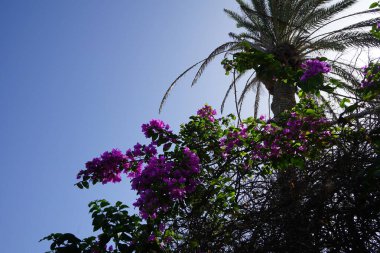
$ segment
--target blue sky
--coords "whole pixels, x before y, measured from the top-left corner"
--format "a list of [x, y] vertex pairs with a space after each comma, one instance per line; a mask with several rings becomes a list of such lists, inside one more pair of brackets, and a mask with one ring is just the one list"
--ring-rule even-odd
[[[144, 139], [139, 126], [153, 118], [160, 118], [169, 123], [175, 129], [206, 102], [218, 109], [230, 78], [226, 76], [217, 60], [207, 71], [196, 87], [189, 89], [190, 78], [185, 78], [173, 92], [165, 106], [162, 114], [158, 115], [158, 107], [163, 94], [172, 80], [191, 64], [201, 59], [217, 46], [228, 40], [228, 32], [236, 30], [234, 23], [223, 12], [223, 8], [236, 9], [235, 1], [227, 0], [155, 1], [141, 0], [137, 1], [117, 0], [2, 0], [0, 4], [0, 116], [0, 159], [2, 179], [0, 186], [0, 245], [6, 252], [23, 253], [45, 252], [48, 248], [48, 243], [38, 243], [39, 239], [52, 232], [72, 232], [80, 236], [87, 236], [91, 234], [90, 218], [87, 205], [91, 200], [105, 198], [111, 201], [121, 200], [130, 204], [135, 200], [128, 183], [95, 187], [89, 190], [79, 190], [74, 187], [76, 173], [82, 168], [85, 162], [105, 151], [116, 147], [124, 150]], [[360, 0], [360, 9], [366, 9], [372, 1]], [[233, 112], [232, 98], [227, 107], [227, 112]]]

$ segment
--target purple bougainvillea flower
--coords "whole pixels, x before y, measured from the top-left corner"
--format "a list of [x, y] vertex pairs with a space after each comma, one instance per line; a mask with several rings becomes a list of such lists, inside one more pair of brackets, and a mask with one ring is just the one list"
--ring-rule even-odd
[[304, 74], [302, 75], [300, 80], [304, 82], [305, 81], [314, 76], [320, 73], [326, 73], [330, 72], [331, 69], [329, 64], [323, 61], [317, 60], [319, 59], [314, 59], [312, 60], [308, 60], [301, 65], [301, 68], [305, 70]]
[[378, 73], [379, 75], [380, 69], [380, 65], [376, 63], [377, 64], [370, 64], [370, 66], [366, 66], [362, 68], [363, 76], [364, 76], [362, 81], [361, 82], [360, 88], [365, 88], [373, 86], [374, 84], [379, 82]]
[[156, 236], [152, 234], [152, 236], [151, 234], [148, 238], [148, 241], [155, 241], [156, 240]]
[[201, 117], [201, 118], [205, 118], [211, 121], [212, 122], [216, 121], [215, 120], [214, 116], [217, 114], [215, 109], [212, 109], [212, 107], [208, 105], [205, 105], [205, 106], [197, 111], [197, 115]]
[[142, 132], [146, 135], [144, 136], [148, 138], [152, 137], [152, 134], [156, 132], [165, 131], [169, 131], [170, 127], [169, 125], [164, 123], [163, 121], [157, 119], [153, 119], [147, 124], [143, 124], [142, 127]]

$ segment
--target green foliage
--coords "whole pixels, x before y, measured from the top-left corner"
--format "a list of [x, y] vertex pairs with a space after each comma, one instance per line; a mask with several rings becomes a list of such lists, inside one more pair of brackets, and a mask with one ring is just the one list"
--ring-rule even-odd
[[[379, 252], [380, 182], [380, 130], [378, 100], [380, 93], [380, 65], [372, 62], [366, 70], [362, 87], [350, 87], [356, 98], [344, 97], [337, 102], [342, 111], [339, 120], [328, 120], [326, 113], [328, 107], [332, 111], [330, 103], [322, 104], [312, 98], [322, 98], [321, 92], [332, 94], [337, 90], [349, 87], [344, 81], [316, 74], [304, 81], [299, 81], [304, 72], [300, 67], [300, 54], [313, 52], [314, 48], [343, 50], [347, 45], [378, 44], [361, 33], [344, 31], [368, 26], [368, 22], [333, 32], [314, 43], [308, 38], [334, 15], [356, 2], [349, 0], [327, 7], [321, 6], [325, 1], [280, 1], [281, 11], [275, 8], [272, 1], [264, 1], [268, 6], [258, 1], [252, 1], [253, 9], [243, 1], [237, 0], [243, 12], [250, 19], [246, 19], [231, 11], [225, 11], [242, 27], [248, 28], [253, 34], [234, 35], [238, 42], [221, 46], [206, 59], [205, 64], [225, 50], [239, 51], [221, 61], [227, 73], [242, 74], [253, 69], [260, 81], [275, 82], [297, 88], [299, 101], [291, 110], [280, 113], [272, 119], [250, 117], [236, 124], [236, 117], [232, 115], [215, 119], [214, 114], [191, 116], [189, 122], [182, 125], [178, 134], [164, 130], [148, 129], [147, 134], [162, 151], [159, 155], [179, 164], [185, 160], [182, 150], [186, 147], [198, 157], [200, 172], [193, 179], [198, 183], [194, 191], [175, 201], [170, 201], [170, 195], [164, 192], [160, 198], [168, 201], [171, 205], [167, 211], [154, 217], [142, 218], [128, 213], [128, 207], [121, 202], [112, 205], [105, 200], [92, 201], [89, 205], [93, 230], [98, 235], [80, 239], [69, 233], [54, 233], [41, 239], [51, 241], [50, 253], [88, 253], [239, 252], [370, 252]], [[99, 183], [101, 179], [84, 174], [82, 181], [75, 185], [82, 189], [91, 187], [89, 183]], [[151, 183], [150, 190], [161, 193], [161, 185]], [[377, 23], [370, 33], [380, 39]], [[287, 49], [295, 49], [295, 55], [282, 55]], [[276, 38], [287, 40], [289, 45], [275, 42]], [[275, 44], [285, 46], [277, 51], [270, 47]], [[258, 44], [264, 48], [271, 48], [267, 51], [256, 49]], [[370, 8], [379, 8], [379, 2], [374, 2]], [[134, 162], [147, 162], [150, 156], [146, 155], [143, 160]], [[290, 29], [290, 23], [303, 28]], [[127, 174], [136, 171], [131, 170], [119, 171]], [[339, 39], [342, 43], [341, 47], [334, 41]], [[310, 9], [309, 14], [298, 11]], [[295, 42], [307, 45], [296, 47]], [[161, 178], [159, 184], [168, 184]], [[198, 77], [204, 69], [202, 64]], [[297, 13], [286, 12], [283, 8]], [[318, 61], [328, 61], [325, 57]]]
[[368, 67], [364, 67], [364, 78], [361, 85], [361, 88], [357, 90], [357, 93], [360, 98], [365, 101], [370, 101], [376, 99], [380, 94], [380, 63], [378, 62], [371, 62]]
[[[282, 63], [272, 54], [263, 52], [252, 47], [246, 40], [241, 43], [242, 50], [240, 52], [233, 54], [232, 59], [224, 58], [222, 64], [226, 71], [226, 75], [230, 74], [231, 71], [236, 71], [239, 73], [244, 73], [249, 70], [254, 70], [258, 78], [263, 81], [275, 82], [297, 87], [303, 92], [320, 96], [320, 92], [323, 91], [329, 93], [333, 93], [338, 88], [342, 88], [342, 81], [332, 78], [329, 79], [330, 83], [324, 81], [326, 79], [322, 73], [317, 74], [304, 81], [299, 80], [304, 72], [299, 66], [295, 67]], [[320, 61], [327, 61], [328, 59], [324, 57], [320, 58], [316, 58]]]
[[[130, 215], [127, 210], [128, 206], [119, 201], [113, 206], [106, 200], [98, 200], [90, 202], [89, 206], [92, 219], [92, 223], [94, 232], [100, 232], [96, 237], [92, 236], [81, 240], [72, 234], [68, 233], [54, 233], [42, 239], [52, 241], [50, 248], [52, 253], [96, 253], [133, 252], [157, 252], [161, 250], [155, 241], [148, 241], [148, 237], [152, 231], [148, 224], [143, 224], [141, 218], [136, 215]], [[112, 247], [107, 247], [107, 245], [112, 245]]]
[[369, 8], [372, 9], [378, 7], [379, 7], [379, 2], [373, 2], [370, 6]]
[[249, 70], [255, 70], [258, 76], [262, 79], [271, 80], [275, 79], [289, 84], [295, 83], [297, 78], [303, 73], [300, 71], [282, 63], [272, 54], [263, 52], [259, 50], [252, 47], [248, 41], [244, 41], [240, 43], [242, 50], [239, 52], [234, 54], [232, 59], [225, 58], [222, 62], [227, 75], [233, 70], [235, 70], [240, 73], [243, 73]]
[[[371, 34], [376, 38], [380, 40], [380, 21], [378, 21], [378, 22], [372, 25]], [[378, 0], [377, 2], [373, 2], [370, 6], [369, 8], [372, 9], [380, 7], [380, 3]]]
[[[115, 253], [120, 252], [191, 252], [203, 250], [212, 250], [212, 252], [252, 252], [239, 248], [246, 244], [259, 249], [271, 244], [270, 239], [274, 236], [271, 231], [279, 225], [278, 221], [270, 220], [280, 214], [286, 226], [294, 226], [294, 220], [287, 216], [288, 211], [282, 207], [282, 201], [290, 201], [288, 194], [302, 195], [290, 198], [304, 211], [296, 215], [303, 219], [309, 219], [304, 216], [319, 211], [299, 203], [303, 201], [318, 201], [317, 209], [325, 205], [314, 194], [298, 192], [301, 184], [314, 190], [316, 177], [338, 168], [354, 151], [356, 156], [367, 163], [360, 177], [360, 184], [365, 183], [368, 191], [360, 195], [371, 204], [370, 195], [379, 193], [378, 179], [380, 169], [373, 160], [379, 158], [379, 126], [370, 126], [366, 129], [355, 127], [351, 125], [339, 126], [324, 120], [325, 108], [313, 100], [310, 95], [301, 91], [299, 94], [300, 100], [291, 112], [285, 112], [270, 120], [250, 118], [245, 119], [240, 125], [234, 125], [235, 117], [231, 115], [217, 119], [204, 116], [192, 116], [189, 122], [182, 125], [175, 141], [170, 149], [162, 150], [166, 154], [182, 156], [179, 151], [184, 146], [197, 153], [200, 161], [201, 172], [197, 179], [202, 182], [193, 193], [170, 207], [170, 211], [154, 220], [149, 218], [144, 222], [136, 215], [130, 215], [127, 210], [127, 206], [118, 201], [114, 206], [105, 200], [92, 201], [89, 205], [94, 231], [100, 234], [80, 240], [72, 234], [52, 234], [42, 239], [52, 241], [51, 252]], [[250, 236], [248, 241], [242, 240], [241, 227], [254, 230], [264, 239], [264, 244], [254, 235]], [[326, 246], [325, 239], [319, 242], [312, 239], [309, 244], [320, 249]], [[278, 239], [285, 245], [282, 249], [289, 247], [293, 239]], [[351, 173], [357, 169], [356, 164], [343, 165], [351, 170], [342, 173]], [[309, 237], [313, 233], [320, 233], [322, 228], [318, 227], [308, 232]], [[338, 180], [334, 184], [338, 186], [343, 175], [339, 174]], [[371, 217], [378, 214], [375, 208], [370, 213]], [[260, 224], [271, 224], [268, 228], [260, 228]], [[367, 147], [362, 153], [358, 144]], [[346, 183], [354, 177], [350, 175], [350, 179], [341, 187], [348, 187]], [[344, 188], [337, 188], [336, 195]], [[340, 103], [345, 107], [347, 99]], [[157, 141], [161, 136], [152, 136]], [[328, 209], [323, 212], [336, 212]], [[323, 185], [317, 191], [323, 191]], [[284, 181], [284, 177], [290, 177]]]

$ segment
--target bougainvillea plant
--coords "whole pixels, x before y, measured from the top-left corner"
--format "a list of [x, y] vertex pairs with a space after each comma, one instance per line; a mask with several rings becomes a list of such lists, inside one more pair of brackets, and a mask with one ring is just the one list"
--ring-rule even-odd
[[379, 96], [380, 94], [380, 64], [377, 62], [371, 62], [369, 65], [362, 68], [363, 74], [363, 79], [360, 86], [360, 89], [358, 89], [358, 92], [362, 99], [366, 101], [369, 101]]
[[[173, 234], [171, 226], [175, 226], [175, 218], [182, 215], [193, 208], [205, 191], [214, 196], [215, 205], [223, 208], [237, 208], [234, 190], [224, 184], [228, 178], [220, 178], [220, 182], [214, 182], [213, 189], [205, 188], [211, 178], [215, 179], [214, 173], [219, 170], [220, 176], [230, 173], [228, 166], [232, 161], [239, 159], [240, 170], [247, 177], [259, 174], [272, 174], [274, 169], [284, 169], [292, 165], [301, 169], [308, 158], [316, 159], [323, 148], [333, 145], [336, 131], [323, 115], [323, 111], [310, 99], [305, 98], [290, 114], [284, 115], [276, 121], [269, 119], [265, 120], [263, 116], [258, 119], [249, 118], [236, 127], [231, 124], [235, 116], [216, 118], [216, 111], [207, 105], [199, 110], [196, 116], [192, 116], [190, 122], [182, 126], [179, 134], [173, 133], [167, 124], [159, 120], [154, 120], [142, 125], [142, 130], [146, 138], [150, 139], [150, 143], [143, 145], [138, 143], [132, 148], [124, 152], [114, 149], [86, 163], [86, 168], [78, 173], [78, 188], [89, 188], [90, 184], [103, 183], [118, 183], [125, 177], [130, 179], [132, 189], [137, 192], [138, 198], [133, 205], [138, 208], [141, 219], [124, 212], [122, 217], [128, 221], [133, 220], [136, 227], [134, 231], [146, 245], [154, 245], [162, 250], [173, 248], [174, 244], [184, 239]], [[76, 239], [77, 245], [73, 242], [65, 244], [82, 250], [93, 249], [99, 250], [99, 242], [102, 246], [101, 252], [118, 252], [127, 247], [136, 251], [137, 244], [130, 238], [126, 241], [110, 234], [106, 240], [93, 237], [83, 242]], [[108, 202], [102, 201], [91, 203], [91, 211], [98, 215], [102, 212], [104, 218], [94, 218], [94, 225], [96, 229], [102, 228], [105, 234], [108, 228], [98, 224], [100, 220], [105, 221], [113, 218], [106, 215], [114, 215], [118, 207], [127, 208], [119, 203], [114, 207], [110, 207]], [[54, 241], [51, 250], [57, 250], [66, 239], [70, 241], [70, 235], [54, 234], [46, 238]], [[219, 165], [219, 169], [213, 169], [215, 163]], [[147, 231], [140, 231], [143, 227]]]
[[[133, 206], [138, 210], [138, 214], [129, 214], [127, 206], [119, 202], [112, 206], [105, 200], [94, 201], [89, 204], [95, 236], [81, 239], [70, 233], [54, 233], [42, 239], [51, 241], [50, 252], [59, 253], [192, 252], [374, 252], [380, 249], [379, 240], [380, 208], [380, 143], [379, 108], [364, 110], [346, 117], [344, 121], [328, 119], [324, 106], [311, 98], [321, 91], [329, 91], [333, 89], [323, 76], [331, 70], [326, 58], [308, 59], [295, 69], [285, 68], [270, 54], [263, 53], [246, 45], [246, 50], [222, 61], [227, 73], [254, 68], [261, 77], [279, 80], [299, 88], [299, 101], [293, 109], [282, 113], [274, 118], [248, 118], [236, 124], [234, 114], [218, 118], [214, 109], [206, 105], [175, 133], [164, 122], [156, 119], [142, 125], [142, 133], [149, 140], [147, 144], [138, 143], [126, 151], [115, 149], [106, 152], [86, 163], [85, 168], [78, 173], [76, 186], [84, 190], [95, 184], [119, 183], [128, 178], [132, 189], [138, 194]], [[363, 71], [363, 79], [356, 91], [360, 101], [350, 108], [371, 107], [380, 94], [380, 67], [378, 63], [370, 63]], [[376, 36], [379, 28], [376, 24], [371, 33]]]
[[[302, 99], [291, 112], [284, 113], [275, 119], [266, 119], [263, 115], [259, 119], [249, 118], [238, 125], [233, 125], [234, 115], [217, 118], [216, 111], [207, 105], [200, 109], [196, 116], [192, 116], [187, 124], [182, 125], [179, 134], [173, 133], [168, 125], [158, 119], [142, 125], [142, 132], [151, 142], [143, 145], [138, 143], [132, 148], [124, 152], [114, 149], [86, 163], [86, 168], [78, 173], [78, 188], [89, 188], [90, 184], [119, 183], [125, 178], [129, 178], [132, 189], [137, 192], [138, 197], [134, 205], [139, 211], [139, 216], [127, 214], [127, 207], [119, 202], [113, 207], [105, 200], [92, 202], [90, 206], [93, 219], [94, 231], [103, 231], [96, 237], [91, 237], [81, 240], [70, 234], [52, 234], [44, 239], [52, 240], [51, 252], [66, 252], [62, 249], [70, 249], [74, 252], [170, 252], [178, 250], [182, 247], [195, 250], [201, 247], [198, 240], [188, 237], [191, 230], [191, 219], [179, 229], [180, 220], [191, 215], [192, 219], [200, 219], [206, 212], [216, 216], [212, 224], [221, 222], [219, 215], [224, 214], [227, 221], [238, 217], [242, 207], [241, 198], [236, 182], [237, 178], [242, 182], [258, 175], [265, 177], [274, 173], [292, 168], [304, 169], [307, 163], [320, 159], [325, 151], [337, 145], [342, 128], [334, 125], [324, 114], [324, 109], [306, 95], [300, 95]], [[204, 198], [208, 204], [203, 203]], [[209, 208], [204, 210], [201, 206]]]

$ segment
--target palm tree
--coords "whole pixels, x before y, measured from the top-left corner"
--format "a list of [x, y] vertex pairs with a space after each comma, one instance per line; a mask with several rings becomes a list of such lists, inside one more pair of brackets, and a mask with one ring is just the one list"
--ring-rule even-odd
[[[291, 167], [264, 178], [262, 182], [268, 185], [268, 191], [258, 187], [257, 194], [266, 194], [263, 208], [256, 209], [255, 201], [260, 200], [251, 188], [247, 188], [247, 194], [255, 207], [244, 218], [230, 223], [232, 228], [246, 233], [236, 233], [236, 243], [240, 244], [235, 252], [287, 252], [315, 252], [324, 251], [331, 245], [332, 249], [358, 248], [358, 252], [366, 247], [378, 248], [378, 245], [362, 246], [363, 242], [372, 240], [360, 238], [350, 245], [344, 239], [350, 225], [340, 223], [338, 227], [343, 231], [341, 239], [334, 235], [335, 227], [324, 233], [325, 225], [317, 218], [324, 208], [328, 209], [335, 208], [315, 192], [316, 181], [323, 182], [321, 191], [336, 191], [327, 194], [332, 202], [341, 192], [356, 191], [350, 187], [350, 180], [355, 177], [358, 170], [355, 166], [363, 167], [356, 160], [358, 156], [350, 154], [346, 157], [353, 157], [352, 162], [347, 163], [345, 156], [338, 155], [334, 152], [346, 152], [345, 148], [326, 152], [324, 158], [319, 161], [311, 161], [307, 168], [301, 170]], [[230, 33], [232, 40], [219, 46], [207, 57], [187, 69], [170, 85], [161, 102], [160, 111], [169, 94], [179, 79], [191, 70], [200, 65], [192, 84], [193, 85], [198, 81], [206, 67], [218, 56], [244, 52], [244, 44], [248, 42], [253, 49], [273, 55], [285, 67], [298, 68], [303, 61], [329, 51], [340, 53], [350, 48], [362, 48], [379, 46], [380, 42], [365, 29], [380, 21], [380, 18], [373, 18], [343, 27], [334, 31], [322, 32], [329, 25], [349, 17], [380, 12], [379, 8], [364, 11], [344, 16], [336, 17], [343, 11], [355, 4], [359, 0], [342, 0], [338, 2], [331, 0], [252, 0], [248, 1], [236, 0], [240, 7], [241, 13], [224, 10], [244, 31], [238, 34]], [[237, 105], [241, 106], [245, 96], [249, 90], [256, 89], [254, 116], [257, 116], [257, 107], [261, 89], [266, 88], [272, 97], [271, 108], [275, 116], [284, 111], [293, 107], [296, 102], [295, 96], [297, 88], [266, 77], [256, 70], [239, 73], [229, 87], [222, 104], [222, 109], [227, 96], [235, 87], [235, 80], [242, 80], [244, 75], [248, 77]], [[342, 81], [341, 85], [344, 91], [349, 92], [359, 84], [352, 72], [357, 70], [354, 64], [346, 63], [336, 59], [329, 62], [332, 68], [331, 78], [338, 76]], [[330, 177], [341, 185], [335, 184], [336, 190], [330, 189]], [[358, 145], [352, 143], [352, 152], [359, 150]], [[373, 223], [368, 222], [368, 231], [372, 230]], [[332, 163], [325, 163], [327, 157], [331, 157]], [[204, 227], [205, 221], [201, 218], [200, 227]], [[310, 194], [303, 190], [307, 188], [312, 189]], [[349, 180], [340, 182], [341, 178], [349, 178]], [[305, 196], [311, 200], [305, 204]], [[332, 224], [337, 224], [341, 221], [332, 221]], [[310, 229], [310, 223], [317, 224]], [[345, 209], [350, 205], [342, 204]], [[211, 239], [204, 236], [206, 242]], [[199, 236], [201, 232], [197, 231], [196, 235]], [[269, 202], [271, 207], [266, 209]]]
[[[332, 5], [333, 0], [250, 0], [250, 4], [243, 0], [236, 0], [240, 7], [241, 14], [228, 10], [224, 10], [237, 24], [237, 28], [244, 28], [244, 32], [238, 34], [234, 33], [229, 34], [232, 40], [219, 46], [206, 58], [196, 63], [186, 70], [170, 85], [163, 98], [160, 106], [161, 110], [169, 94], [176, 84], [178, 80], [195, 67], [200, 66], [192, 82], [192, 86], [196, 83], [210, 62], [220, 55], [232, 54], [243, 50], [241, 41], [248, 42], [253, 48], [272, 55], [285, 66], [297, 68], [301, 62], [322, 52], [342, 52], [349, 48], [365, 48], [380, 46], [380, 41], [372, 36], [365, 29], [380, 21], [380, 18], [374, 18], [363, 21], [332, 31], [321, 33], [322, 29], [335, 22], [349, 17], [380, 12], [379, 8], [359, 12], [341, 17], [335, 17], [340, 13], [355, 4], [359, 0], [342, 0]], [[238, 103], [241, 105], [247, 92], [252, 89], [256, 89], [255, 116], [257, 116], [257, 107], [261, 89], [263, 85], [272, 97], [271, 109], [275, 115], [294, 106], [296, 89], [294, 86], [284, 84], [261, 76], [253, 69], [246, 83]], [[343, 87], [346, 91], [352, 91], [354, 85], [358, 85], [358, 81], [352, 74], [357, 68], [351, 64], [337, 61], [331, 61], [332, 69], [331, 74], [340, 77], [344, 82]], [[227, 96], [234, 87], [235, 81], [228, 88], [222, 104], [222, 110]], [[236, 80], [241, 79], [246, 72], [237, 74]], [[322, 101], [327, 99], [322, 96]]]

